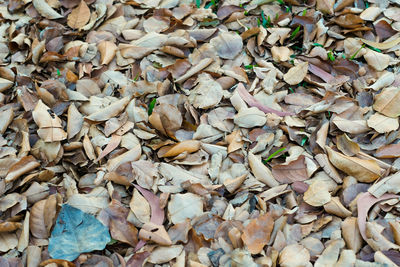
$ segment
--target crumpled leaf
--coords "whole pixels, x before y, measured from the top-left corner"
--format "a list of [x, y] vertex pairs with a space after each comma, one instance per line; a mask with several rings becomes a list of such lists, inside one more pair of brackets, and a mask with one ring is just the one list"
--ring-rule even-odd
[[303, 198], [306, 203], [312, 206], [317, 207], [322, 206], [326, 204], [330, 201], [331, 201], [331, 194], [329, 193], [327, 183], [321, 180], [316, 180], [310, 185], [305, 193]]
[[267, 213], [262, 215], [255, 219], [251, 220], [244, 230], [241, 238], [251, 254], [256, 254], [260, 253], [265, 245], [269, 242], [274, 225], [274, 217], [271, 213]]
[[266, 166], [262, 163], [261, 159], [254, 155], [253, 153], [249, 152], [248, 155], [248, 159], [250, 168], [256, 179], [272, 188], [278, 186], [279, 184], [275, 179], [272, 173], [267, 166]]
[[382, 115], [378, 113], [375, 113], [369, 118], [367, 122], [369, 127], [373, 128], [375, 130], [379, 133], [384, 133], [394, 131], [398, 129], [399, 127], [399, 123], [397, 118], [392, 118]]
[[308, 250], [303, 246], [299, 244], [292, 244], [287, 246], [280, 252], [279, 257], [279, 262], [280, 266], [284, 267], [299, 266], [306, 266], [310, 264], [310, 254]]
[[348, 217], [342, 222], [341, 227], [343, 235], [343, 239], [344, 239], [348, 248], [353, 250], [356, 253], [361, 249], [363, 241], [359, 230], [356, 217]]
[[99, 221], [95, 217], [67, 204], [64, 204], [57, 218], [56, 224], [49, 240], [49, 248], [48, 246], [49, 253], [52, 258], [62, 259], [71, 261], [77, 258], [81, 253], [104, 249], [107, 243], [111, 241], [110, 235], [108, 229]]

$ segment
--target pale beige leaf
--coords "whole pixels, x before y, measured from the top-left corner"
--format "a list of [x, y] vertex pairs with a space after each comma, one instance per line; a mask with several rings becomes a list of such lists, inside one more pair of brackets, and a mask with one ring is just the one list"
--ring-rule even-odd
[[338, 259], [340, 251], [345, 245], [345, 242], [341, 239], [334, 239], [336, 240], [331, 240], [331, 242], [327, 246], [321, 255], [319, 256], [314, 265], [315, 267], [319, 267], [334, 266]]
[[4, 134], [7, 129], [7, 128], [12, 121], [14, 117], [14, 113], [13, 108], [9, 108], [1, 112], [0, 113], [0, 134]]
[[290, 55], [292, 54], [292, 51], [288, 48], [284, 46], [279, 47], [277, 46], [273, 46], [271, 49], [272, 56], [274, 60], [275, 61], [279, 62], [284, 61], [286, 61], [290, 59]]
[[175, 224], [177, 223], [184, 222], [187, 218], [192, 219], [197, 216], [203, 215], [203, 202], [201, 197], [192, 193], [186, 193], [184, 194], [176, 194], [172, 196], [168, 204], [168, 216], [171, 222]]
[[33, 118], [35, 122], [39, 127], [38, 134], [45, 142], [49, 142], [60, 141], [66, 139], [67, 133], [63, 131], [61, 120], [53, 111], [40, 100], [39, 100], [35, 108], [32, 113]]
[[283, 77], [284, 81], [287, 83], [291, 85], [295, 85], [301, 82], [302, 82], [308, 71], [308, 62], [302, 62], [295, 66], [289, 69], [289, 70]]
[[86, 117], [86, 119], [93, 121], [104, 121], [109, 119], [119, 114], [123, 111], [130, 100], [130, 97], [125, 97], [123, 98], [118, 100], [114, 102], [106, 107], [95, 112]]
[[49, 5], [45, 0], [32, 0], [33, 5], [38, 12], [39, 14], [48, 19], [56, 19], [63, 18], [63, 16], [58, 13], [52, 8]]
[[376, 222], [367, 222], [366, 225], [366, 241], [371, 248], [376, 251], [385, 251], [393, 249], [395, 250], [399, 250], [400, 246], [395, 244], [391, 242], [383, 235], [382, 236], [382, 231], [386, 228]]
[[101, 91], [99, 87], [96, 82], [91, 79], [81, 79], [77, 81], [76, 86], [76, 91], [87, 97], [89, 97], [93, 95], [97, 95], [101, 94]]
[[142, 223], [146, 223], [150, 222], [150, 215], [151, 213], [150, 206], [146, 199], [141, 195], [137, 189], [134, 189], [133, 194], [131, 200], [129, 204], [131, 210], [135, 215]]
[[371, 194], [377, 198], [381, 197], [383, 194], [388, 193], [392, 193], [396, 194], [400, 192], [400, 172], [398, 172], [394, 174], [384, 178], [380, 180], [376, 183], [371, 186], [368, 190]]
[[324, 205], [324, 208], [327, 213], [335, 215], [339, 217], [345, 218], [351, 216], [352, 213], [344, 207], [342, 203], [340, 201], [339, 197], [332, 197], [330, 201]]
[[317, 0], [316, 5], [316, 9], [322, 12], [323, 13], [327, 14], [332, 15], [334, 11], [334, 8], [335, 0]]
[[172, 242], [170, 238], [163, 225], [157, 225], [153, 223], [149, 222], [144, 224], [139, 232], [139, 238], [140, 238], [147, 241], [152, 241], [160, 245], [167, 246], [173, 245], [172, 244]]
[[30, 217], [30, 213], [31, 212], [27, 211], [25, 217], [22, 227], [22, 229], [21, 233], [19, 237], [18, 246], [18, 251], [22, 252], [23, 251], [28, 247], [29, 243], [29, 227]]
[[333, 150], [329, 147], [324, 147], [328, 153], [330, 162], [337, 168], [341, 170], [347, 174], [355, 177], [358, 181], [363, 182], [373, 182], [383, 174], [383, 171], [376, 162], [377, 161], [360, 159], [355, 157], [350, 157], [342, 154]]
[[395, 118], [399, 116], [400, 114], [400, 88], [396, 87], [390, 87], [383, 89], [379, 94], [375, 96], [375, 101], [373, 105], [374, 110], [375, 110], [389, 117]]
[[90, 193], [86, 194], [74, 194], [69, 197], [67, 203], [72, 206], [81, 210], [87, 213], [96, 214], [100, 212], [103, 209], [107, 208], [109, 202], [109, 198], [108, 193], [106, 189], [102, 187], [95, 187]]
[[335, 117], [332, 121], [339, 129], [347, 133], [353, 134], [357, 134], [364, 133], [370, 130], [370, 129], [367, 124], [367, 120], [350, 120], [343, 118], [339, 116], [335, 116]]
[[197, 80], [198, 84], [195, 88], [190, 91], [189, 100], [192, 105], [197, 108], [206, 109], [211, 108], [217, 105], [221, 100], [223, 95], [223, 91], [221, 85], [213, 79], [212, 79], [210, 75], [205, 73], [199, 75]]
[[111, 172], [112, 171], [116, 169], [119, 166], [124, 163], [138, 160], [140, 158], [142, 149], [140, 143], [133, 148], [122, 154], [113, 158], [107, 162], [107, 170]]
[[79, 112], [74, 103], [73, 103], [69, 106], [68, 110], [68, 114], [67, 129], [68, 139], [72, 138], [79, 133], [82, 127], [84, 119], [83, 118], [82, 114]]
[[234, 116], [234, 123], [241, 127], [246, 128], [251, 128], [264, 125], [267, 121], [267, 119], [265, 113], [261, 111], [257, 108], [256, 107], [253, 107], [249, 108], [244, 108], [240, 109], [238, 113]]
[[[30, 220], [29, 218], [30, 231], [33, 236], [40, 239], [47, 239], [50, 235], [50, 230], [55, 220], [55, 213], [57, 202], [55, 199], [54, 194], [53, 197], [46, 199], [40, 201], [34, 204], [31, 210]], [[50, 213], [49, 212], [53, 215], [47, 218], [45, 216]], [[50, 211], [45, 209], [52, 209]]]
[[368, 64], [369, 65], [373, 68], [378, 71], [382, 71], [387, 68], [390, 62], [391, 57], [389, 55], [377, 52], [373, 50], [369, 49], [368, 49], [366, 55], [365, 53], [364, 58]]
[[86, 25], [90, 18], [90, 10], [85, 1], [82, 0], [78, 6], [72, 10], [72, 11], [68, 16], [67, 21], [67, 25], [73, 29], [77, 29], [82, 27]]
[[298, 244], [292, 244], [287, 246], [280, 252], [279, 257], [279, 262], [280, 266], [284, 267], [301, 266], [307, 266], [311, 264], [309, 261], [310, 261], [310, 254], [308, 250], [302, 245]]
[[397, 118], [393, 118], [382, 115], [378, 113], [375, 113], [369, 118], [367, 122], [369, 127], [373, 128], [375, 130], [379, 133], [384, 133], [394, 131], [398, 129], [399, 127], [399, 123]]
[[316, 180], [310, 185], [305, 193], [303, 198], [306, 203], [312, 206], [317, 207], [323, 206], [331, 200], [331, 195], [328, 190], [327, 184], [324, 181], [320, 180]]
[[16, 163], [11, 166], [10, 167], [6, 176], [5, 179], [6, 182], [11, 182], [15, 180], [21, 176], [22, 175], [33, 170], [39, 166], [40, 166], [40, 164], [33, 156], [29, 155], [22, 158]]
[[16, 234], [14, 233], [0, 233], [0, 252], [7, 252], [12, 249], [14, 249], [18, 244], [18, 238]]
[[153, 250], [148, 259], [148, 262], [155, 264], [159, 264], [167, 262], [179, 256], [183, 250], [183, 246], [181, 245], [173, 245], [171, 246], [159, 246], [154, 250]]
[[116, 44], [114, 42], [108, 41], [103, 41], [98, 44], [98, 49], [100, 53], [100, 64], [105, 65], [107, 65], [112, 61], [116, 54], [117, 48]]
[[175, 82], [179, 83], [184, 81], [191, 77], [211, 64], [214, 60], [211, 58], [206, 58], [204, 59], [203, 59], [198, 63], [195, 65], [190, 69], [183, 75], [177, 79], [176, 80]]
[[346, 246], [350, 249], [357, 253], [360, 249], [362, 245], [363, 241], [359, 230], [356, 217], [348, 217], [343, 221], [341, 225], [341, 229], [343, 234], [343, 237], [346, 243]]
[[253, 154], [253, 153], [249, 152], [248, 155], [248, 160], [250, 168], [253, 174], [256, 178], [256, 179], [270, 187], [275, 187], [279, 185], [280, 184], [276, 181], [269, 168], [262, 163], [261, 159]]

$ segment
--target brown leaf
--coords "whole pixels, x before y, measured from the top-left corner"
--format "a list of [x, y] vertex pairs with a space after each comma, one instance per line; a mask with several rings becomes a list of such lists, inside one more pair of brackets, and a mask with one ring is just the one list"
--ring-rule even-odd
[[292, 183], [296, 181], [303, 181], [308, 179], [307, 168], [305, 164], [305, 157], [304, 155], [300, 155], [296, 160], [292, 161], [287, 164], [276, 165], [272, 167], [272, 173], [275, 179], [279, 181], [281, 183]]
[[361, 249], [363, 241], [357, 224], [357, 218], [355, 217], [348, 217], [342, 222], [341, 227], [343, 235], [343, 239], [344, 239], [348, 248], [353, 250], [356, 253]]
[[103, 41], [98, 44], [98, 49], [100, 53], [100, 64], [105, 65], [107, 65], [112, 61], [116, 54], [117, 48], [116, 44], [114, 42], [108, 41]]
[[182, 153], [192, 153], [198, 151], [200, 148], [201, 142], [200, 142], [196, 140], [185, 140], [187, 141], [183, 141], [171, 146], [164, 147], [158, 152], [158, 156], [161, 157], [173, 157], [178, 155]]
[[72, 10], [72, 12], [68, 15], [67, 22], [68, 26], [72, 28], [73, 29], [77, 29], [81, 28], [86, 25], [90, 18], [90, 10], [85, 1], [82, 0], [78, 6]]
[[32, 113], [33, 118], [35, 122], [39, 128], [37, 132], [40, 137], [46, 142], [50, 142], [59, 141], [66, 139], [67, 135], [64, 131], [62, 127], [61, 120], [53, 111], [40, 100], [39, 100], [35, 108]]
[[350, 139], [346, 134], [342, 134], [344, 135], [337, 136], [337, 146], [339, 150], [343, 153], [348, 156], [352, 156], [356, 155], [360, 152], [360, 148], [358, 144]]
[[264, 246], [269, 242], [274, 225], [274, 217], [271, 213], [267, 213], [262, 215], [255, 219], [252, 219], [248, 225], [245, 228], [241, 237], [244, 243], [247, 247], [250, 253], [254, 254], [258, 254], [262, 251]]
[[48, 198], [40, 201], [34, 204], [31, 210], [29, 225], [30, 225], [30, 231], [33, 236], [40, 239], [47, 239], [50, 235], [50, 231], [56, 219], [57, 198], [56, 195], [52, 195]]
[[33, 156], [29, 155], [22, 158], [16, 163], [10, 167], [5, 178], [6, 183], [7, 182], [11, 182], [15, 180], [21, 176], [22, 175], [33, 170], [39, 166], [40, 166], [40, 164]]
[[152, 241], [158, 244], [166, 246], [172, 245], [172, 242], [169, 236], [164, 227], [165, 226], [155, 224], [150, 222], [144, 224], [139, 232], [139, 238], [140, 238], [147, 241]]
[[375, 204], [383, 200], [385, 200], [393, 198], [397, 198], [399, 196], [392, 194], [384, 194], [378, 198], [376, 198], [368, 192], [367, 192], [360, 194], [360, 195], [357, 199], [357, 207], [358, 215], [357, 220], [360, 233], [364, 240], [367, 240], [366, 231], [366, 221], [368, 212], [371, 207]]
[[398, 129], [399, 127], [399, 123], [397, 118], [392, 118], [382, 115], [378, 113], [375, 113], [369, 118], [367, 122], [369, 127], [373, 128], [375, 130], [379, 133], [384, 133], [394, 131]]
[[240, 52], [242, 50], [243, 44], [242, 38], [237, 34], [232, 32], [224, 32], [222, 33], [210, 40], [210, 44], [213, 45], [218, 54], [221, 58], [228, 59], [234, 59]]
[[383, 171], [375, 161], [371, 160], [366, 160], [347, 156], [335, 151], [328, 147], [324, 147], [328, 153], [330, 162], [337, 168], [341, 170], [347, 174], [355, 177], [358, 181], [363, 182], [373, 182], [383, 174]]

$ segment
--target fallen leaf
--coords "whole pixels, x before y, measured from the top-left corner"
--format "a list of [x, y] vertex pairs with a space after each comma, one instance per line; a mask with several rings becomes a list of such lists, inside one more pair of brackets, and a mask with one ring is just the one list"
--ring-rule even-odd
[[104, 65], [108, 65], [114, 58], [116, 54], [117, 48], [117, 46], [113, 43], [115, 42], [107, 41], [103, 41], [98, 44], [98, 49], [100, 53], [100, 64]]
[[40, 164], [33, 156], [29, 155], [22, 158], [17, 162], [11, 166], [10, 167], [5, 178], [6, 183], [7, 182], [12, 182], [17, 179], [22, 175], [33, 170], [39, 166], [40, 166]]
[[397, 118], [400, 114], [400, 89], [395, 87], [389, 87], [384, 89], [375, 97], [375, 101], [373, 105], [374, 110], [375, 110], [381, 113], [386, 116], [393, 118]]
[[295, 66], [289, 69], [289, 70], [283, 77], [286, 83], [291, 84], [289, 85], [294, 85], [298, 84], [303, 81], [308, 71], [308, 62], [302, 62]]
[[269, 168], [262, 163], [261, 159], [253, 154], [253, 153], [249, 152], [248, 155], [248, 160], [250, 168], [256, 179], [272, 188], [278, 186], [279, 184], [275, 179], [272, 173]]
[[385, 200], [393, 198], [397, 198], [399, 196], [392, 194], [388, 194], [386, 193], [382, 195], [378, 198], [376, 198], [368, 192], [364, 192], [366, 193], [361, 193], [359, 197], [357, 199], [357, 205], [358, 215], [357, 219], [358, 225], [359, 230], [364, 240], [367, 240], [366, 231], [366, 221], [368, 212], [371, 207], [375, 204], [383, 200]]
[[68, 16], [67, 21], [67, 25], [73, 29], [77, 29], [81, 28], [87, 24], [90, 18], [90, 10], [85, 1], [82, 0], [78, 6], [72, 10], [72, 11]]
[[378, 148], [375, 153], [375, 156], [379, 158], [395, 158], [400, 157], [400, 144], [388, 144], [390, 145], [385, 145]]
[[341, 227], [343, 235], [343, 239], [345, 240], [346, 244], [347, 247], [352, 250], [356, 253], [361, 249], [363, 241], [360, 232], [358, 228], [357, 219], [356, 217], [348, 217], [342, 222]]
[[62, 259], [71, 261], [77, 258], [81, 253], [90, 252], [94, 250], [100, 250], [104, 249], [107, 243], [111, 241], [110, 235], [107, 228], [93, 216], [83, 212], [80, 210], [65, 204], [62, 207], [57, 219], [56, 224], [49, 240], [49, 248], [48, 246], [49, 253], [52, 258]]
[[39, 100], [35, 108], [32, 113], [33, 118], [35, 122], [39, 128], [37, 132], [40, 137], [46, 142], [51, 142], [60, 141], [66, 139], [67, 135], [64, 131], [61, 123], [61, 119], [47, 106], [40, 100]]
[[331, 195], [328, 190], [327, 184], [324, 181], [320, 180], [316, 180], [310, 185], [305, 193], [303, 198], [306, 203], [310, 205], [315, 207], [319, 207], [324, 205], [331, 201]]
[[279, 262], [280, 266], [284, 267], [299, 266], [306, 266], [310, 264], [310, 254], [308, 250], [303, 246], [299, 244], [292, 244], [287, 246], [280, 252], [279, 257]]
[[372, 160], [368, 160], [360, 159], [356, 157], [351, 157], [347, 156], [335, 151], [328, 147], [325, 148], [329, 156], [330, 162], [337, 168], [349, 175], [354, 176], [358, 181], [363, 182], [372, 182], [378, 178], [383, 174], [382, 170], [376, 162]]
[[190, 193], [183, 194], [174, 194], [168, 204], [168, 216], [171, 222], [175, 224], [177, 223], [184, 222], [187, 218], [192, 219], [197, 216], [203, 215], [203, 203], [202, 198], [194, 194]]
[[309, 177], [308, 178], [307, 168], [305, 162], [305, 157], [304, 155], [300, 155], [297, 159], [292, 161], [287, 164], [274, 165], [272, 168], [272, 174], [276, 180], [280, 182], [281, 183], [288, 183], [288, 184], [292, 183], [296, 181], [303, 181], [308, 179]]
[[251, 220], [250, 222], [245, 228], [241, 237], [244, 243], [248, 249], [251, 254], [256, 254], [260, 253], [265, 245], [269, 242], [274, 225], [274, 216], [270, 213], [262, 215], [257, 218]]
[[222, 33], [210, 40], [210, 44], [213, 45], [218, 54], [221, 58], [228, 59], [233, 59], [239, 54], [242, 49], [243, 45], [243, 42], [241, 37], [235, 33], [231, 32], [224, 32]]
[[367, 120], [368, 126], [372, 128], [378, 132], [379, 133], [384, 133], [394, 131], [398, 129], [399, 127], [399, 123], [397, 118], [392, 118], [382, 115], [378, 113], [375, 113]]
[[343, 153], [347, 156], [352, 156], [356, 155], [360, 152], [360, 148], [358, 144], [350, 139], [346, 134], [344, 134], [337, 137], [337, 148]]

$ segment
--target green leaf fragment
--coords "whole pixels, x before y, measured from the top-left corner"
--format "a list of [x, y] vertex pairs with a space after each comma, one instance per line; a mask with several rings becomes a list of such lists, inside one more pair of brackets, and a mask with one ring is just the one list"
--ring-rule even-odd
[[300, 28], [300, 24], [292, 33], [290, 37], [291, 40], [293, 40], [297, 35], [300, 30], [301, 26]]
[[148, 115], [151, 115], [155, 106], [157, 100], [155, 99], [157, 98], [153, 98], [148, 107]]
[[301, 144], [299, 145], [304, 146], [307, 141], [308, 137], [307, 139], [307, 136], [304, 136], [301, 141]]
[[279, 149], [273, 153], [265, 160], [264, 159], [264, 164], [265, 164], [274, 157], [278, 154], [286, 149], [285, 147], [280, 149]]

